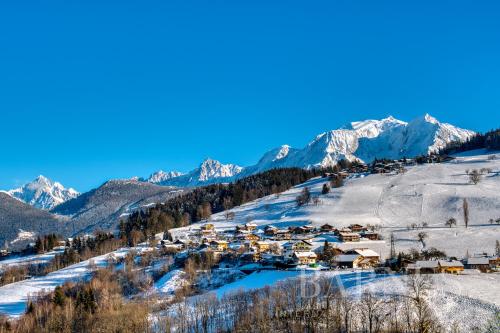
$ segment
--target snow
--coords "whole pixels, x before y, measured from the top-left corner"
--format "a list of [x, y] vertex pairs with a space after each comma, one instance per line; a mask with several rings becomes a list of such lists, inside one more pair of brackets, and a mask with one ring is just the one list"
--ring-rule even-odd
[[174, 294], [176, 290], [182, 288], [187, 282], [184, 277], [185, 274], [183, 270], [176, 269], [171, 271], [166, 274], [156, 282], [155, 281], [154, 287], [157, 292], [164, 295], [170, 295]]
[[104, 255], [98, 256], [88, 260], [72, 265], [68, 267], [51, 273], [41, 277], [37, 277], [10, 284], [0, 287], [0, 314], [4, 314], [11, 317], [19, 317], [24, 313], [28, 301], [30, 297], [35, 296], [39, 293], [49, 292], [62, 285], [67, 282], [72, 282], [82, 280], [88, 277], [92, 271], [92, 267], [107, 267], [108, 259], [113, 257], [117, 259], [125, 257], [132, 249], [142, 252], [150, 250], [150, 248], [141, 246], [136, 248], [123, 248]]
[[80, 194], [75, 190], [71, 188], [68, 189], [58, 182], [55, 182], [41, 175], [31, 182], [26, 184], [19, 188], [7, 191], [5, 192], [15, 198], [16, 198], [37, 208], [46, 209], [48, 210], [70, 199], [77, 197]]
[[[399, 174], [354, 175], [347, 179], [343, 187], [332, 189], [328, 195], [320, 195], [325, 179], [316, 178], [293, 188], [277, 196], [273, 195], [265, 197], [232, 209], [235, 214], [234, 220], [227, 221], [224, 212], [212, 215], [210, 222], [214, 224], [218, 230], [228, 229], [252, 221], [262, 229], [267, 225], [273, 225], [279, 228], [309, 224], [319, 226], [328, 223], [338, 228], [346, 227], [354, 223], [377, 226], [383, 239], [379, 241], [362, 240], [359, 242], [341, 243], [332, 235], [325, 234], [313, 239], [314, 248], [322, 246], [325, 239], [344, 250], [355, 248], [368, 248], [380, 254], [383, 259], [389, 254], [390, 248], [389, 240], [391, 232], [395, 235], [396, 251], [407, 251], [412, 248], [421, 249], [423, 245], [417, 239], [417, 233], [424, 231], [429, 236], [425, 241], [426, 248], [435, 247], [444, 251], [450, 256], [463, 257], [468, 250], [469, 254], [486, 252], [491, 254], [494, 250], [496, 240], [500, 238], [500, 225], [490, 224], [488, 220], [500, 218], [500, 197], [498, 193], [500, 178], [500, 159], [490, 160], [490, 154], [479, 151], [480, 155], [466, 156], [459, 156], [453, 161], [446, 163], [420, 165], [408, 168], [407, 172]], [[295, 200], [305, 186], [310, 188], [312, 196], [319, 196], [321, 203], [316, 206], [312, 204], [297, 207]], [[478, 185], [470, 185], [465, 170], [479, 169], [489, 167], [493, 171], [485, 176]], [[465, 229], [463, 221], [462, 202], [465, 197], [468, 201], [470, 213], [469, 227]], [[174, 237], [185, 237], [189, 230], [199, 228], [200, 223], [170, 231]], [[457, 227], [448, 228], [443, 223], [451, 217], [457, 218]], [[420, 225], [427, 222], [427, 227], [415, 229], [408, 228], [413, 223]]]
[[13, 245], [18, 242], [22, 242], [31, 240], [35, 240], [37, 234], [35, 233], [37, 232], [28, 231], [22, 230], [24, 229], [19, 229], [18, 234], [16, 238], [10, 242], [10, 245]]
[[168, 178], [157, 183], [162, 185], [179, 186], [197, 186], [217, 182], [227, 182], [232, 180], [236, 176], [242, 172], [243, 168], [233, 164], [225, 164], [213, 159], [207, 158], [199, 167], [186, 174]]
[[160, 170], [156, 172], [152, 174], [151, 174], [147, 181], [151, 183], [158, 184], [164, 182], [173, 178], [178, 177], [183, 175], [183, 173], [176, 171], [165, 172], [162, 170]]
[[428, 114], [406, 123], [391, 116], [380, 120], [367, 120], [354, 122], [339, 129], [328, 131], [320, 134], [302, 149], [293, 148], [287, 145], [283, 145], [266, 152], [260, 160], [254, 165], [243, 168], [233, 164], [223, 164], [215, 160], [207, 159], [197, 168], [185, 175], [172, 177], [161, 171], [154, 174], [150, 177], [160, 181], [154, 181], [163, 185], [182, 186], [195, 186], [217, 182], [221, 183], [233, 181], [240, 178], [275, 168], [286, 167], [296, 167], [305, 168], [334, 166], [341, 159], [353, 160], [358, 159], [369, 163], [376, 158], [384, 158], [399, 159], [405, 157], [412, 157], [436, 151], [453, 141], [464, 141], [473, 136], [474, 132], [456, 127], [450, 124], [440, 122]]
[[7, 268], [18, 266], [34, 264], [45, 264], [51, 261], [55, 256], [57, 254], [64, 252], [63, 248], [58, 250], [56, 250], [41, 254], [22, 256], [15, 257], [3, 260], [0, 261], [0, 271], [1, 271]]
[[[490, 274], [483, 274], [473, 270], [460, 275], [442, 274], [428, 275], [433, 281], [433, 286], [428, 295], [428, 301], [434, 313], [446, 329], [450, 331], [453, 325], [458, 325], [461, 331], [469, 331], [477, 327], [484, 327], [493, 316], [500, 311], [500, 273]], [[274, 285], [282, 281], [296, 277], [303, 286], [316, 281], [320, 278], [328, 278], [352, 296], [358, 297], [365, 291], [370, 291], [381, 297], [392, 295], [404, 295], [408, 293], [406, 282], [409, 276], [401, 275], [378, 275], [370, 271], [354, 270], [350, 271], [265, 271], [253, 273], [242, 279], [219, 288], [214, 291], [219, 298], [225, 295], [240, 291], [247, 291]]]

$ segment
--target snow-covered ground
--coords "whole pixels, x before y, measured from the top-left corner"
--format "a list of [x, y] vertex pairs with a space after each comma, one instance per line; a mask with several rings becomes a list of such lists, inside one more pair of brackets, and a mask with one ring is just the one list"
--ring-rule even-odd
[[[268, 196], [232, 209], [236, 217], [231, 221], [227, 221], [224, 213], [213, 214], [210, 222], [215, 224], [218, 229], [231, 228], [238, 224], [243, 224], [250, 220], [261, 227], [271, 224], [281, 228], [293, 225], [301, 225], [309, 223], [317, 226], [328, 223], [338, 227], [348, 226], [354, 223], [380, 226], [380, 231], [386, 242], [369, 242], [338, 244], [342, 247], [368, 247], [387, 257], [390, 249], [389, 239], [392, 232], [396, 237], [396, 251], [407, 250], [411, 248], [421, 249], [422, 245], [417, 240], [417, 233], [423, 231], [429, 235], [425, 242], [427, 247], [435, 247], [444, 251], [451, 256], [463, 257], [466, 253], [493, 252], [496, 240], [500, 239], [500, 224], [490, 224], [488, 220], [500, 218], [500, 156], [496, 159], [488, 159], [491, 155], [482, 150], [457, 156], [456, 160], [448, 163], [428, 164], [410, 167], [406, 173], [398, 174], [355, 175], [347, 180], [344, 187], [331, 190], [328, 195], [320, 195], [325, 179], [314, 179], [289, 190], [278, 196]], [[305, 186], [309, 187], [313, 196], [319, 195], [322, 202], [318, 205], [296, 206], [295, 199]], [[484, 176], [478, 185], [470, 185], [465, 170], [488, 168], [492, 171]], [[464, 197], [468, 201], [470, 216], [469, 228], [464, 228], [462, 205]], [[182, 237], [190, 229], [198, 228], [199, 224], [171, 231], [174, 237]], [[452, 217], [456, 218], [458, 226], [451, 228], [446, 227], [445, 222]], [[427, 224], [427, 228], [416, 230], [407, 230], [414, 223], [418, 225]], [[321, 243], [318, 239], [316, 247]]]
[[[461, 331], [470, 331], [475, 328], [484, 327], [500, 309], [500, 274], [484, 274], [474, 270], [467, 270], [463, 275], [438, 274], [429, 276], [434, 283], [428, 294], [428, 301], [433, 311], [444, 327], [450, 329], [456, 324]], [[360, 296], [362, 292], [368, 290], [381, 297], [392, 295], [403, 295], [407, 294], [406, 280], [409, 276], [401, 275], [378, 275], [370, 271], [323, 271], [319, 272], [307, 271], [263, 271], [250, 274], [244, 278], [219, 288], [214, 291], [218, 297], [239, 291], [246, 291], [274, 285], [280, 281], [296, 277], [302, 284], [314, 283], [315, 279], [324, 277], [331, 278], [336, 284], [341, 286], [349, 295]]]
[[[110, 258], [120, 259], [126, 256], [131, 250], [131, 248], [122, 248], [122, 249], [81, 262], [51, 273], [41, 277], [37, 277], [22, 281], [10, 284], [0, 287], [0, 313], [12, 317], [18, 317], [24, 313], [29, 298], [35, 296], [40, 293], [53, 291], [58, 286], [62, 285], [67, 282], [78, 281], [87, 278], [92, 271], [93, 267], [106, 267]], [[132, 248], [139, 252], [151, 250], [147, 247]]]
[[56, 254], [64, 252], [63, 248], [58, 250], [54, 250], [46, 253], [24, 256], [19, 256], [6, 259], [0, 261], [0, 272], [5, 269], [10, 267], [26, 265], [35, 264], [45, 264], [49, 262], [54, 258]]

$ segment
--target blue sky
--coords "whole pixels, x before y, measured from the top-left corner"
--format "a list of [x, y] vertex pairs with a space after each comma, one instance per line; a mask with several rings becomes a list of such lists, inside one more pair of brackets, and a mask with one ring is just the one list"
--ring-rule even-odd
[[403, 120], [410, 120], [427, 112], [439, 119], [462, 127], [483, 131], [500, 126], [500, 3], [496, 1], [371, 1], [184, 1], [50, 1], [3, 2], [0, 7], [0, 131], [2, 138], [0, 149], [0, 189], [12, 188], [42, 174], [82, 191], [95, 187], [107, 179], [147, 175], [158, 169], [189, 171], [207, 157], [244, 165], [255, 163], [265, 151], [285, 143], [301, 147], [321, 132], [336, 128], [350, 121], [392, 115]]

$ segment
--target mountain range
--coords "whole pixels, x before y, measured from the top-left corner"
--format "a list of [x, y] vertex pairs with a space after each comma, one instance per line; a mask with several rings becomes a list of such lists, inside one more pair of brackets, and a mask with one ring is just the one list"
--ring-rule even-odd
[[[391, 116], [380, 120], [369, 120], [353, 122], [338, 129], [322, 133], [303, 148], [295, 148], [285, 145], [273, 149], [268, 152], [254, 165], [246, 167], [242, 167], [232, 164], [224, 164], [215, 160], [207, 159], [197, 168], [186, 174], [175, 172], [166, 173], [162, 171], [152, 174], [146, 181], [156, 184], [183, 187], [190, 187], [213, 183], [226, 182], [267, 170], [282, 167], [290, 167], [309, 168], [334, 166], [340, 159], [357, 160], [368, 163], [377, 158], [399, 159], [405, 157], [412, 157], [437, 151], [448, 143], [454, 141], [464, 141], [474, 135], [473, 131], [459, 128], [447, 123], [443, 123], [428, 114], [408, 122], [398, 120]], [[167, 174], [169, 177], [160, 177]]]
[[257, 163], [251, 166], [243, 167], [233, 164], [224, 164], [214, 159], [207, 159], [189, 173], [157, 171], [147, 179], [137, 178], [122, 180], [110, 180], [97, 188], [81, 194], [43, 176], [39, 176], [33, 181], [19, 188], [0, 193], [0, 242], [7, 242], [11, 246], [20, 246], [30, 240], [24, 238], [20, 241], [22, 235], [55, 232], [67, 236], [99, 229], [112, 230], [116, 228], [118, 222], [132, 212], [166, 200], [171, 197], [187, 191], [192, 187], [215, 183], [231, 182], [240, 178], [275, 168], [286, 167], [308, 168], [333, 166], [342, 159], [370, 162], [377, 158], [398, 159], [404, 157], [411, 157], [436, 151], [453, 141], [464, 141], [474, 135], [473, 131], [462, 129], [446, 123], [442, 123], [427, 114], [425, 116], [406, 122], [390, 117], [379, 120], [369, 120], [354, 122], [335, 130], [321, 133], [303, 148], [294, 148], [287, 145], [280, 146], [265, 153]]

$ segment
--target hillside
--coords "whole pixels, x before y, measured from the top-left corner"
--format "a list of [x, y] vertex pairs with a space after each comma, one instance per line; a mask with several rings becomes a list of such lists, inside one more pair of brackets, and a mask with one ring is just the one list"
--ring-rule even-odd
[[0, 192], [0, 245], [3, 246], [7, 240], [9, 247], [14, 248], [22, 248], [29, 242], [34, 240], [34, 236], [38, 233], [45, 233], [58, 232], [64, 228], [68, 219], [55, 216], [46, 211], [35, 208], [12, 197], [5, 193]]
[[113, 180], [105, 183], [98, 188], [85, 193], [56, 207], [50, 211], [53, 213], [66, 216], [70, 219], [70, 223], [68, 223], [66, 232], [72, 234], [79, 232], [90, 232], [97, 229], [114, 229], [118, 223], [120, 219], [125, 217], [134, 210], [158, 202], [163, 201], [183, 191], [169, 187], [164, 187], [134, 180]]
[[[500, 239], [500, 225], [490, 224], [488, 220], [500, 218], [500, 198], [497, 192], [500, 182], [500, 159], [490, 160], [492, 155], [480, 151], [464, 156], [458, 156], [453, 162], [436, 164], [426, 164], [409, 168], [406, 173], [394, 174], [356, 175], [348, 179], [343, 187], [334, 189], [327, 195], [320, 195], [325, 179], [314, 179], [285, 192], [278, 197], [272, 195], [233, 209], [235, 216], [233, 221], [227, 221], [224, 213], [214, 214], [210, 220], [219, 227], [233, 227], [251, 220], [262, 227], [271, 224], [278, 227], [311, 223], [318, 226], [327, 223], [339, 227], [348, 226], [353, 223], [377, 225], [386, 242], [370, 242], [370, 247], [388, 256], [390, 234], [394, 231], [397, 250], [420, 249], [422, 245], [417, 240], [417, 233], [424, 230], [429, 236], [425, 243], [427, 247], [435, 247], [445, 251], [448, 255], [463, 256], [467, 250], [470, 254], [487, 251], [492, 254], [495, 244], [495, 240]], [[295, 200], [304, 186], [310, 187], [313, 196], [319, 195], [321, 201], [319, 205], [310, 205], [297, 207]], [[484, 176], [478, 185], [470, 185], [465, 170], [490, 168], [492, 172]], [[464, 228], [462, 206], [463, 197], [468, 200], [470, 212], [469, 228]], [[456, 218], [458, 226], [451, 228], [445, 227], [445, 221], [452, 217]], [[407, 230], [413, 223], [420, 225], [427, 223], [427, 228], [415, 230]], [[186, 228], [173, 230], [174, 235], [181, 236]], [[322, 245], [323, 239], [317, 241], [317, 246]]]

